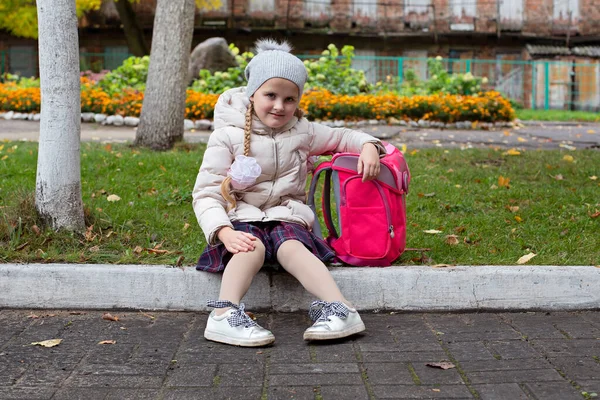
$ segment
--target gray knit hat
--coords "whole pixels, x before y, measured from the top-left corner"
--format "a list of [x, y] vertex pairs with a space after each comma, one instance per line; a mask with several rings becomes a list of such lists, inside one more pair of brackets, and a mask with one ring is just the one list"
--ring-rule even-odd
[[245, 75], [248, 82], [246, 92], [248, 97], [252, 96], [263, 83], [272, 78], [284, 78], [296, 84], [299, 89], [299, 98], [302, 96], [304, 85], [307, 79], [307, 71], [302, 61], [297, 57], [291, 54], [291, 46], [286, 42], [279, 43], [270, 39], [263, 39], [256, 42], [257, 53], [248, 64], [245, 70]]

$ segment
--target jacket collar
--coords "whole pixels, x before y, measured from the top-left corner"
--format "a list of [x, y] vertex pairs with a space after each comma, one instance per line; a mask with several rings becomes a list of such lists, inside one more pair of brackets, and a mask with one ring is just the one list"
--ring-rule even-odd
[[[214, 114], [214, 128], [217, 129], [223, 127], [232, 126], [245, 129], [245, 114], [251, 102], [246, 94], [246, 87], [241, 87], [228, 90], [220, 95], [216, 104]], [[273, 135], [291, 129], [299, 120], [294, 116], [289, 122], [282, 127], [277, 129], [272, 129], [261, 122], [256, 115], [253, 115], [253, 133], [264, 135]]]

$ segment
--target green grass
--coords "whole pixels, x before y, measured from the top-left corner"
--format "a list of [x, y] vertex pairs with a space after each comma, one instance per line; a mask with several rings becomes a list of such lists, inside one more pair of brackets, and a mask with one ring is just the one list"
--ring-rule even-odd
[[[415, 151], [409, 150], [406, 155], [412, 174], [411, 192], [408, 197], [407, 247], [431, 249], [425, 252], [406, 251], [399, 260], [399, 264], [511, 265], [530, 251], [538, 255], [528, 264], [551, 265], [600, 265], [600, 180], [590, 178], [600, 175], [600, 152], [589, 150], [573, 151], [527, 151], [515, 156], [503, 154], [503, 150], [483, 149], [458, 150], [426, 149]], [[67, 262], [170, 264], [194, 265], [204, 246], [204, 237], [195, 219], [191, 204], [191, 194], [205, 145], [180, 145], [170, 152], [153, 152], [120, 145], [106, 146], [82, 142], [82, 192], [88, 226], [92, 225], [87, 235], [51, 231], [42, 227], [35, 214], [33, 198], [37, 157], [37, 143], [0, 143], [0, 200], [0, 262]], [[510, 178], [510, 187], [497, 187], [499, 176]], [[110, 194], [117, 194], [122, 200], [115, 202], [106, 201]], [[447, 235], [456, 235], [457, 244], [447, 244]], [[155, 248], [168, 251], [163, 254], [147, 251]], [[574, 157], [573, 163], [563, 160], [565, 154]], [[439, 234], [427, 234], [424, 230], [440, 230]], [[38, 234], [34, 225], [41, 228]]]
[[596, 112], [577, 111], [555, 110], [541, 110], [521, 109], [516, 111], [517, 118], [524, 121], [526, 120], [547, 121], [574, 122], [600, 122], [600, 113]]

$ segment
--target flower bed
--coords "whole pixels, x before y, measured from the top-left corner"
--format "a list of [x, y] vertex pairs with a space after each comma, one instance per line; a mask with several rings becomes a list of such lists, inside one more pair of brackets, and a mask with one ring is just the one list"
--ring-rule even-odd
[[514, 119], [515, 115], [509, 101], [501, 96], [498, 92], [489, 92], [481, 93], [476, 96], [467, 96], [443, 94], [437, 94], [424, 96], [418, 95], [407, 97], [398, 96], [393, 94], [375, 95], [334, 95], [325, 90], [307, 92], [301, 100], [301, 107], [307, 111], [311, 118], [329, 120], [349, 120], [372, 119], [384, 120], [388, 118], [438, 121], [446, 123], [451, 123], [459, 121], [472, 121], [489, 122], [510, 121]]
[[[309, 119], [353, 121], [367, 119], [388, 120], [392, 118], [399, 120], [425, 120], [449, 123], [461, 121], [499, 122], [512, 120], [516, 117], [509, 101], [496, 92], [487, 92], [472, 96], [451, 95], [447, 94], [422, 95], [406, 97], [390, 94], [333, 95], [328, 90], [312, 90], [304, 94], [299, 106], [307, 111]], [[125, 89], [111, 96], [86, 77], [81, 77], [81, 112], [87, 112], [138, 117], [141, 111], [144, 93], [133, 89]], [[23, 113], [39, 113], [41, 100], [39, 88], [21, 88], [12, 82], [0, 84], [0, 111], [13, 111]], [[218, 95], [200, 93], [188, 88], [186, 99], [186, 118], [193, 120], [212, 118]]]

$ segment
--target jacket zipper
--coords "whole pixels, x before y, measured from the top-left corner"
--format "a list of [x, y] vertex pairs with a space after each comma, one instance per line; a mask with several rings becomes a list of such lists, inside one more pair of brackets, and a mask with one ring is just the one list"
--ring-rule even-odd
[[275, 162], [275, 173], [273, 181], [270, 190], [269, 194], [267, 198], [260, 207], [262, 209], [270, 200], [272, 196], [275, 183], [275, 182], [278, 177], [278, 158], [277, 147], [275, 139], [272, 132], [271, 133], [270, 137], [271, 136], [273, 143], [274, 154]]

